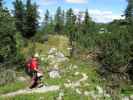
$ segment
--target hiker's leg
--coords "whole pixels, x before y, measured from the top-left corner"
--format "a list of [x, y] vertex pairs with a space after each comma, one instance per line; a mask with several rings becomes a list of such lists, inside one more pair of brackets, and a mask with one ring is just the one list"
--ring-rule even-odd
[[38, 77], [38, 87], [42, 87], [43, 85], [42, 77], [43, 79], [42, 75], [41, 77]]
[[30, 88], [35, 88], [37, 85], [38, 84], [37, 81], [38, 80], [35, 72], [34, 71], [33, 75]]

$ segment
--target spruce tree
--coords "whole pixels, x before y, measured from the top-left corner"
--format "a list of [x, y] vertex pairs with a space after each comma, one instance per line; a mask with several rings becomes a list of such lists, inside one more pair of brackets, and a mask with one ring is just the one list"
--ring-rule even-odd
[[86, 34], [90, 32], [89, 30], [91, 22], [91, 19], [89, 15], [88, 10], [86, 10], [85, 13], [85, 15], [83, 23], [83, 33]]
[[24, 31], [25, 33], [24, 28], [24, 23], [25, 11], [23, 2], [20, 0], [16, 0], [13, 2], [14, 8], [14, 16], [16, 20], [16, 22], [15, 22], [17, 30], [23, 35], [24, 35]]
[[71, 41], [74, 41], [75, 37], [75, 33], [74, 33], [76, 30], [76, 26], [75, 28], [76, 22], [76, 15], [74, 15], [73, 10], [71, 8], [67, 11], [66, 16], [66, 28], [68, 35], [69, 36]]
[[58, 7], [55, 15], [55, 33], [56, 31], [59, 35], [63, 30], [62, 31], [63, 28], [64, 21], [63, 18], [63, 14], [61, 8], [62, 7]]
[[125, 11], [125, 15], [126, 19], [128, 22], [129, 23], [133, 22], [133, 0], [127, 0], [128, 5], [127, 6], [126, 10]]
[[72, 9], [71, 8], [67, 11], [66, 16], [66, 26], [65, 24], [67, 34], [69, 38], [70, 44], [72, 48], [71, 52], [70, 53], [70, 57], [74, 56], [73, 55], [74, 49], [74, 43], [76, 36], [76, 32], [75, 34], [76, 30], [76, 16], [74, 14]]
[[34, 4], [31, 3], [31, 0], [27, 0], [26, 6], [26, 10], [24, 20], [24, 25], [25, 23], [24, 30], [25, 30], [24, 35], [25, 38], [30, 38], [34, 36], [37, 31], [38, 26], [38, 22], [37, 18], [38, 18], [37, 6], [34, 2]]
[[46, 12], [44, 16], [43, 26], [44, 30], [43, 30], [46, 34], [48, 31], [48, 30], [50, 22], [49, 23], [50, 19], [50, 15], [48, 14], [50, 14], [48, 10], [46, 10]]
[[46, 10], [44, 21], [44, 24], [46, 27], [49, 23], [49, 19], [50, 17], [49, 12], [50, 11]]
[[3, 8], [1, 9], [0, 7], [0, 63], [11, 62], [13, 62], [14, 57], [15, 59], [16, 53], [16, 44], [14, 36], [16, 32], [15, 23], [13, 22], [15, 22], [13, 17], [12, 17], [7, 9]]
[[0, 0], [0, 8], [3, 7], [3, 0]]

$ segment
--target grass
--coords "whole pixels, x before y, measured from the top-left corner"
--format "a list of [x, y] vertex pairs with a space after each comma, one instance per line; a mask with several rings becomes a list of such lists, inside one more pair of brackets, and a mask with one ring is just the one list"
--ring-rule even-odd
[[16, 91], [23, 88], [26, 88], [28, 84], [25, 82], [16, 81], [16, 82], [4, 85], [5, 86], [0, 86], [0, 95], [3, 94], [11, 92]]
[[[57, 92], [40, 93], [42, 94], [38, 93], [28, 94], [19, 95], [14, 97], [8, 97], [2, 98], [1, 96], [0, 100], [57, 100], [57, 99], [59, 96], [60, 91], [56, 91]], [[64, 89], [63, 92], [64, 93], [63, 100], [92, 100], [92, 98], [88, 96], [89, 97], [81, 95], [76, 93], [74, 90], [70, 89]]]
[[46, 93], [39, 93], [27, 94], [19, 95], [12, 97], [6, 97], [2, 98], [1, 96], [0, 100], [54, 100], [54, 97], [55, 99], [58, 95], [58, 92], [50, 92]]
[[26, 58], [32, 55], [30, 54], [33, 52], [37, 52], [41, 55], [47, 55], [48, 50], [51, 48], [57, 48], [57, 50], [62, 51], [60, 52], [64, 53], [65, 56], [68, 56], [69, 54], [69, 50], [66, 48], [69, 48], [69, 42], [67, 37], [63, 36], [55, 35], [56, 36], [50, 35], [49, 36], [48, 42], [47, 42], [43, 44], [38, 42], [37, 41], [34, 45], [33, 42], [29, 41], [28, 45], [27, 46], [27, 47], [21, 49], [22, 53], [25, 57]]
[[121, 89], [121, 94], [125, 96], [128, 96], [133, 95], [133, 87], [131, 86], [126, 86]]
[[[95, 62], [91, 60], [87, 61], [75, 58], [71, 58], [69, 61], [58, 64], [61, 71], [61, 78], [53, 79], [49, 78], [48, 71], [49, 67], [51, 67], [46, 61], [40, 64], [44, 67], [42, 67], [44, 70], [44, 78], [43, 82], [46, 84], [51, 85], [59, 85], [64, 93], [64, 100], [92, 100], [94, 99], [90, 96], [86, 96], [82, 94], [77, 94], [74, 89], [68, 88], [67, 89], [64, 87], [64, 83], [66, 83], [68, 79], [69, 80], [73, 82], [77, 81], [83, 77], [81, 73], [85, 73], [88, 77], [88, 79], [84, 82], [81, 83], [81, 86], [77, 87], [82, 91], [82, 93], [85, 91], [93, 91], [97, 93], [97, 91], [96, 87], [98, 86], [102, 87], [104, 84], [100, 77], [97, 73], [96, 71], [96, 67], [98, 66]], [[33, 49], [41, 55], [43, 55], [45, 60], [45, 56], [49, 55], [47, 54], [49, 49], [54, 47], [55, 48], [56, 48], [67, 56], [69, 55], [69, 52], [67, 48], [69, 47], [69, 45], [68, 38], [63, 36], [57, 36], [59, 35], [53, 36], [50, 35], [49, 38], [48, 42], [44, 43], [44, 44], [37, 42], [35, 44], [35, 48], [33, 48], [33, 46], [32, 42], [29, 42], [27, 47], [23, 48], [22, 49], [22, 54], [24, 54], [26, 58], [30, 55], [31, 50]], [[54, 92], [42, 93], [40, 95], [39, 93], [31, 94], [19, 95], [14, 97], [0, 98], [0, 100], [56, 100], [54, 99], [58, 97], [60, 91], [58, 91]], [[28, 84], [23, 82], [16, 82], [3, 86], [4, 87], [0, 87], [0, 94], [2, 94], [12, 92], [27, 87]], [[123, 88], [122, 94], [129, 94], [133, 91], [131, 90], [130, 92], [128, 88], [124, 89]], [[80, 74], [75, 76], [74, 74], [75, 72], [79, 72]], [[107, 100], [111, 100], [109, 97], [103, 100]], [[73, 68], [76, 64], [77, 68]], [[72, 65], [72, 67], [70, 70], [70, 66]], [[89, 86], [86, 86], [86, 84], [89, 84]], [[100, 100], [102, 100], [104, 99], [102, 97]]]

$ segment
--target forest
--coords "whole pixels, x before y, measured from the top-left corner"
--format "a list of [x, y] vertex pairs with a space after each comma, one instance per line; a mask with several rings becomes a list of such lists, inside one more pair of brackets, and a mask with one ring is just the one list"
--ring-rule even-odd
[[[54, 15], [47, 9], [44, 14], [44, 18], [42, 22], [39, 22], [40, 16], [38, 10], [38, 5], [31, 0], [27, 0], [24, 3], [23, 0], [14, 0], [12, 4], [13, 4], [13, 11], [9, 10], [4, 4], [4, 0], [0, 0], [0, 88], [7, 85], [15, 82], [18, 74], [15, 73], [20, 72], [26, 75], [25, 70], [25, 63], [26, 59], [36, 53], [35, 49], [39, 43], [45, 46], [50, 39], [49, 37], [62, 36], [68, 38], [70, 50], [69, 54], [67, 55], [68, 59], [80, 59], [82, 62], [89, 63], [89, 57], [91, 56], [92, 62], [97, 63], [95, 70], [98, 75], [102, 81], [107, 91], [110, 91], [111, 99], [101, 98], [103, 99], [79, 99], [82, 100], [132, 100], [130, 96], [129, 99], [121, 99], [117, 94], [120, 92], [125, 92], [123, 93], [130, 92], [132, 95], [133, 89], [133, 40], [133, 0], [127, 0], [128, 4], [122, 16], [124, 16], [124, 19], [114, 20], [108, 23], [98, 23], [92, 20], [89, 13], [87, 8], [84, 12], [80, 12], [77, 16], [72, 8], [65, 10], [59, 6], [56, 10]], [[24, 48], [28, 47], [30, 44], [30, 49], [28, 53], [23, 52]], [[60, 99], [63, 100], [76, 100], [68, 98], [66, 99]], [[47, 66], [48, 62], [46, 60], [44, 66]], [[48, 99], [51, 100], [59, 100], [57, 99]], [[19, 98], [12, 100], [20, 100]], [[31, 98], [27, 100], [35, 100]], [[60, 42], [62, 43], [65, 41], [63, 40]], [[45, 99], [39, 99], [42, 100], [47, 100]], [[0, 95], [2, 94], [0, 90]], [[7, 100], [6, 98], [2, 100]], [[36, 52], [42, 52], [41, 51]]]

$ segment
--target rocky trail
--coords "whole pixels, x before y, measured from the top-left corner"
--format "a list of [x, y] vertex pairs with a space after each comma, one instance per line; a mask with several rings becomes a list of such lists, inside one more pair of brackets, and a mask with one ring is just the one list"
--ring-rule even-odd
[[[76, 79], [76, 80], [71, 79], [70, 81], [68, 77], [67, 79], [68, 81], [63, 83], [63, 86], [68, 89], [72, 89], [76, 92], [75, 93], [82, 95], [81, 94], [85, 95], [86, 96], [90, 96], [94, 98], [96, 98], [101, 95], [104, 94], [103, 88], [99, 86], [97, 86], [97, 89], [98, 93], [96, 96], [95, 91], [85, 91], [82, 93], [82, 90], [81, 92], [79, 87], [83, 84], [81, 83], [85, 83], [89, 86], [90, 84], [85, 82], [88, 80], [88, 76], [87, 73], [81, 71], [77, 72], [76, 70], [73, 74], [72, 70], [74, 70], [78, 69], [78, 66], [77, 65], [73, 65], [70, 63], [71, 66], [68, 66], [69, 69], [62, 69], [67, 71], [64, 72], [70, 71], [72, 74], [76, 75], [72, 77], [76, 77], [81, 76], [81, 77]], [[53, 79], [54, 80], [62, 78], [61, 71], [60, 67], [57, 65], [61, 65], [59, 64], [65, 62], [69, 61], [69, 60], [63, 53], [59, 51], [55, 48], [51, 48], [48, 52], [48, 55], [44, 57], [48, 57], [44, 59], [46, 59], [49, 63], [50, 67], [50, 70], [48, 74], [50, 79]], [[30, 89], [24, 89], [9, 93], [1, 95], [2, 97], [13, 96], [25, 94], [38, 93], [45, 93], [53, 91], [60, 91], [60, 88], [63, 87], [59, 84], [57, 85], [52, 85], [44, 86], [40, 88]], [[109, 96], [109, 95], [105, 93], [108, 98]], [[42, 56], [40, 55], [39, 55], [40, 57]], [[62, 92], [61, 94], [63, 94]]]
[[25, 89], [19, 90], [15, 92], [8, 93], [3, 95], [0, 96], [2, 97], [13, 96], [25, 94], [36, 93], [44, 93], [52, 91], [56, 91], [59, 90], [60, 87], [58, 86], [44, 86], [40, 88], [29, 89]]
[[[28, 89], [17, 90], [19, 91], [8, 93], [0, 96], [3, 96], [1, 97], [14, 96], [24, 94], [37, 93], [44, 93], [52, 91], [57, 91], [61, 88], [60, 87], [59, 85], [47, 86], [44, 85], [43, 87], [31, 89], [27, 88]], [[65, 84], [64, 82], [65, 87], [67, 88], [71, 87], [72, 88], [73, 87], [80, 86], [80, 82], [82, 82], [86, 80], [87, 80], [87, 76], [84, 74], [83, 73], [83, 78], [82, 78], [79, 80], [75, 82], [72, 82], [72, 84], [66, 84], [68, 83]]]

